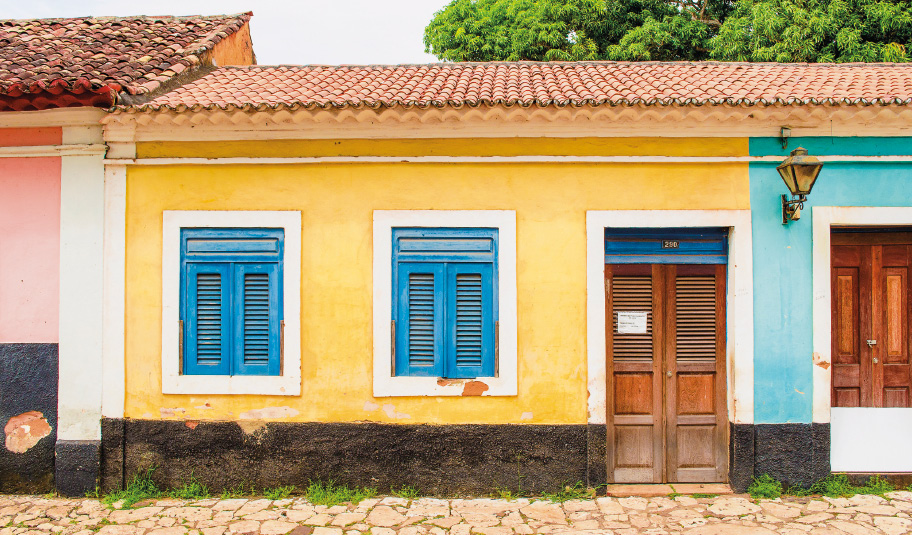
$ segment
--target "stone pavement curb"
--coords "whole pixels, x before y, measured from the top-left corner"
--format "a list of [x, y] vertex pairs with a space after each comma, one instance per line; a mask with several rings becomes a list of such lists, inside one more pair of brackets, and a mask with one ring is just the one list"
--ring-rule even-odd
[[362, 535], [519, 535], [577, 533], [597, 535], [669, 534], [678, 533], [701, 535], [825, 535], [862, 535], [875, 534], [900, 535], [912, 532], [912, 492], [896, 491], [881, 497], [861, 494], [850, 498], [788, 498], [755, 501], [740, 495], [699, 498], [687, 496], [643, 498], [639, 497], [617, 498], [608, 497], [553, 503], [545, 500], [459, 499], [419, 498], [411, 500], [394, 497], [371, 498], [358, 503], [330, 506], [313, 505], [303, 498], [277, 500], [257, 499], [155, 500], [134, 509], [111, 509], [94, 499], [64, 499], [29, 496], [0, 496], [0, 535], [64, 534], [68, 535]]

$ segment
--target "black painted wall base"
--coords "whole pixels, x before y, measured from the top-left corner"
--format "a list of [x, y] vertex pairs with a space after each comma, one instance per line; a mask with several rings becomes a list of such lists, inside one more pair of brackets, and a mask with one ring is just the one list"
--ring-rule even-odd
[[[242, 484], [260, 488], [284, 485], [306, 486], [309, 480], [333, 480], [343, 484], [375, 487], [382, 491], [408, 485], [430, 494], [486, 494], [499, 487], [540, 493], [578, 482], [595, 487], [607, 483], [607, 430], [605, 425], [406, 425], [367, 423], [264, 423], [259, 427], [241, 426], [234, 422], [197, 422], [106, 419], [102, 422], [100, 486], [107, 491], [121, 488], [137, 473], [155, 465], [154, 480], [163, 488], [183, 485], [191, 473], [215, 492]], [[769, 474], [787, 485], [809, 485], [829, 474], [829, 426], [825, 424], [730, 425], [730, 484], [737, 493], [745, 491], [755, 476]], [[95, 482], [91, 467], [62, 474], [58, 448], [58, 489], [66, 476], [72, 492]], [[92, 454], [90, 445], [81, 445], [87, 467]]]
[[0, 343], [0, 426], [7, 426], [13, 418], [40, 418], [47, 422], [46, 426], [34, 420], [26, 423], [29, 429], [28, 433], [22, 428], [21, 433], [33, 435], [20, 442], [18, 448], [26, 451], [12, 451], [5, 447], [0, 447], [0, 493], [42, 494], [54, 490], [54, 448], [56, 440], [57, 416], [58, 349], [57, 343]]
[[797, 485], [806, 487], [830, 474], [830, 424], [732, 424], [730, 437], [730, 483], [734, 490], [741, 492], [745, 491], [754, 477], [767, 474], [782, 482], [784, 486]]
[[405, 425], [366, 423], [268, 423], [247, 432], [234, 422], [202, 422], [194, 426], [182, 421], [104, 420], [103, 427], [101, 483], [106, 491], [119, 487], [139, 472], [155, 465], [153, 477], [162, 488], [183, 485], [191, 473], [215, 492], [244, 483], [260, 488], [287, 485], [306, 487], [309, 480], [333, 480], [342, 484], [374, 487], [382, 491], [408, 484], [427, 494], [486, 494], [497, 488], [520, 489], [532, 492], [552, 491], [566, 484], [587, 483], [587, 425]]
[[56, 466], [55, 475], [57, 492], [62, 496], [77, 497], [85, 496], [89, 492], [95, 490], [98, 486], [100, 450], [101, 441], [76, 441], [58, 440], [56, 446]]

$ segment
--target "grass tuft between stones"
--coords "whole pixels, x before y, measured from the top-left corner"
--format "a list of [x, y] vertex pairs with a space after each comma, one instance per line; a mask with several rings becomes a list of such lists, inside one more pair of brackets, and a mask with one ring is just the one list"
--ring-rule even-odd
[[305, 495], [309, 502], [315, 505], [326, 505], [330, 506], [345, 503], [349, 503], [356, 504], [365, 499], [371, 498], [377, 495], [377, 490], [374, 488], [362, 487], [350, 488], [345, 485], [336, 484], [331, 478], [325, 482], [319, 481], [311, 481], [305, 491]]
[[[853, 496], [857, 494], [875, 495], [882, 497], [889, 492], [895, 491], [896, 487], [879, 475], [874, 475], [862, 486], [853, 485], [846, 474], [831, 474], [809, 487], [795, 486], [790, 486], [784, 490], [781, 482], [767, 474], [763, 474], [761, 477], [755, 478], [747, 490], [751, 497], [755, 499], [774, 499], [785, 495], [803, 497], [801, 496], [820, 495], [833, 498]], [[912, 491], [912, 484], [906, 490]]]

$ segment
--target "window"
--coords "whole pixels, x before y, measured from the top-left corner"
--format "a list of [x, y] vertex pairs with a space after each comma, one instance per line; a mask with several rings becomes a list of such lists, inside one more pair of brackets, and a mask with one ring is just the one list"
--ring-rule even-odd
[[497, 297], [497, 229], [461, 228], [428, 229], [424, 228], [393, 228], [393, 256], [392, 299], [395, 336], [395, 375], [400, 376], [424, 376], [461, 379], [496, 376]]
[[190, 375], [280, 375], [281, 330], [284, 323], [281, 308], [284, 229], [181, 229], [181, 308], [183, 373]]
[[514, 211], [473, 210], [374, 210], [373, 222], [373, 392], [375, 397], [408, 396], [458, 396], [469, 395], [514, 396], [517, 392], [516, 251], [516, 216]]
[[294, 211], [163, 211], [162, 269], [162, 392], [166, 394], [224, 394], [301, 395], [301, 340], [300, 319], [301, 279], [301, 213]]

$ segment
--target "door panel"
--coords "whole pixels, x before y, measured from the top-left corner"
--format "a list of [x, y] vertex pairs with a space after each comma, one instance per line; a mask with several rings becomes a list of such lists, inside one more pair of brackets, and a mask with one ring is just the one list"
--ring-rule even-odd
[[725, 371], [725, 265], [670, 265], [665, 268], [670, 292], [668, 303], [674, 303], [674, 314], [667, 314], [670, 343], [666, 345], [666, 390], [667, 480], [671, 482], [705, 482], [724, 481], [727, 470], [727, 420], [724, 379]]
[[[609, 266], [606, 288], [611, 335], [607, 343], [608, 354], [613, 356], [612, 388], [608, 388], [609, 426], [609, 468], [617, 482], [658, 481], [662, 476], [662, 434], [660, 409], [662, 396], [661, 377], [657, 369], [659, 362], [653, 358], [655, 348], [662, 344], [660, 329], [653, 329], [657, 307], [661, 308], [661, 297], [656, 298], [656, 292], [662, 289], [662, 280], [654, 276], [654, 267], [647, 265]], [[619, 333], [618, 323], [619, 313], [646, 313], [645, 332]]]
[[912, 263], [912, 243], [912, 235], [905, 233], [834, 233], [832, 239], [832, 347], [833, 357], [832, 380], [832, 407], [912, 407], [912, 363], [910, 359], [910, 289], [909, 270]]
[[[607, 345], [610, 385], [608, 392], [609, 480], [616, 482], [703, 482], [724, 481], [727, 471], [727, 418], [725, 388], [725, 265], [672, 265], [606, 265], [607, 321], [610, 322]], [[645, 332], [620, 332], [619, 313], [647, 312]]]

